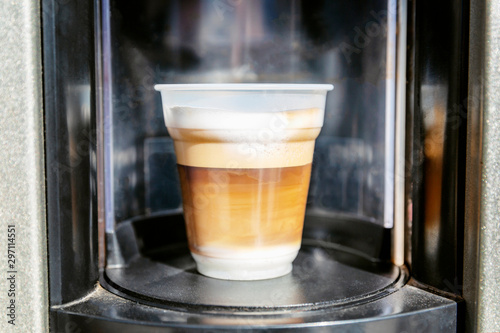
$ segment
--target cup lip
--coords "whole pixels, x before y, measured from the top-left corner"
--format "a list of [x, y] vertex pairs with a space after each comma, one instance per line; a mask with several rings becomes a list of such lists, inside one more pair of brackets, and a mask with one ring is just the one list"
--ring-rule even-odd
[[203, 83], [199, 84], [158, 84], [154, 85], [154, 89], [158, 91], [216, 91], [264, 91], [268, 90], [275, 91], [330, 91], [334, 89], [333, 84], [313, 84], [285, 83], [287, 84], [279, 83]]

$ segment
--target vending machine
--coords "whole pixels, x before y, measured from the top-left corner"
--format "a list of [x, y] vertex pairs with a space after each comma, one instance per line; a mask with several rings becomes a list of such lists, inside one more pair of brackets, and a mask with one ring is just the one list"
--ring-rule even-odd
[[[395, 0], [372, 1], [228, 0], [149, 1], [86, 0], [43, 0], [39, 6], [22, 2], [4, 9], [13, 18], [26, 18], [18, 30], [24, 43], [16, 44], [14, 36], [0, 55], [25, 55], [8, 63], [5, 78], [17, 77], [16, 88], [0, 90], [13, 111], [1, 125], [6, 157], [2, 191], [6, 226], [13, 227], [21, 259], [13, 270], [18, 283], [16, 325], [1, 323], [8, 329], [27, 327], [25, 331], [76, 332], [291, 332], [469, 332], [498, 330], [498, 258], [498, 127], [500, 123], [495, 83], [499, 37], [493, 26], [500, 9], [489, 1], [450, 0], [442, 2]], [[154, 85], [198, 88], [171, 94], [183, 101], [206, 88], [253, 87], [335, 87], [326, 96], [323, 126], [315, 142], [305, 208], [291, 214], [304, 222], [299, 252], [289, 273], [273, 278], [251, 280], [214, 278], [201, 273], [188, 246], [191, 219], [185, 191], [185, 173], [172, 130], [166, 127], [162, 99]], [[29, 199], [28, 214], [12, 215], [11, 211]], [[206, 227], [201, 231], [227, 235], [223, 230]], [[210, 89], [202, 101], [219, 100]], [[212, 119], [195, 117], [191, 123], [206, 124]], [[277, 202], [294, 206], [279, 192]], [[34, 287], [28, 300], [22, 300], [30, 283]], [[248, 97], [241, 107], [260, 102]], [[17, 168], [14, 162], [22, 156], [28, 158]], [[15, 69], [33, 76], [23, 80]], [[290, 97], [287, 104], [301, 105]], [[222, 195], [216, 191], [202, 198]], [[210, 124], [219, 131], [226, 127]]]

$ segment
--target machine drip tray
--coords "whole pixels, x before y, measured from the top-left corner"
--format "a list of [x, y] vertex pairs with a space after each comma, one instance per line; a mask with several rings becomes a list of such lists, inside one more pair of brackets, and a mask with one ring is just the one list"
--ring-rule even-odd
[[[285, 313], [291, 310], [308, 311], [329, 307], [347, 307], [361, 304], [384, 297], [404, 286], [408, 276], [404, 270], [391, 264], [372, 260], [360, 252], [339, 250], [339, 245], [314, 236], [327, 234], [329, 230], [319, 230], [329, 226], [321, 218], [307, 217], [302, 247], [290, 274], [274, 279], [255, 281], [228, 281], [205, 277], [197, 272], [195, 262], [190, 256], [184, 230], [184, 222], [180, 214], [137, 219], [121, 223], [112, 239], [108, 239], [108, 267], [104, 272], [102, 284], [111, 291], [121, 296], [140, 303], [173, 310], [203, 313], [242, 313], [246, 314]], [[114, 248], [119, 250], [113, 252], [109, 249], [111, 242], [116, 242]]]

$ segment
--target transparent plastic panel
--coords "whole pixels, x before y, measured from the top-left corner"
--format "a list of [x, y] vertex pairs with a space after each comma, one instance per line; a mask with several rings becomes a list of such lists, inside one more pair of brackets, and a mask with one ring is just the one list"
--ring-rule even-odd
[[307, 1], [221, 0], [155, 1], [103, 0], [103, 34], [105, 158], [106, 168], [107, 231], [112, 231], [116, 223], [139, 216], [160, 214], [167, 211], [180, 211], [182, 206], [173, 144], [165, 127], [159, 93], [152, 88], [157, 83], [329, 83], [336, 87], [328, 96], [324, 126], [316, 144], [307, 209], [308, 213], [329, 216], [350, 216], [388, 228], [393, 226], [393, 210], [394, 126], [396, 30], [396, 1]]

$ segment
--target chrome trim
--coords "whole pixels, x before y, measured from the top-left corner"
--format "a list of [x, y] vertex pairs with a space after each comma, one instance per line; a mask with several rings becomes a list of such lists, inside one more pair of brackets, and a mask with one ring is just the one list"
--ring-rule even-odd
[[397, 23], [398, 0], [388, 0], [387, 23], [387, 37], [386, 60], [387, 64], [386, 71], [386, 90], [385, 94], [386, 100], [385, 123], [385, 171], [384, 194], [384, 228], [392, 228], [394, 224], [394, 206], [395, 158], [395, 124], [396, 102], [396, 83], [397, 77], [396, 73], [397, 63], [397, 53], [396, 49], [397, 37]]
[[102, 52], [98, 57], [102, 64], [103, 75], [102, 88], [103, 107], [100, 121], [103, 123], [100, 126], [104, 143], [100, 144], [103, 150], [100, 156], [104, 158], [103, 171], [103, 178], [104, 196], [103, 200], [104, 208], [105, 228], [106, 233], [113, 233], [115, 228], [114, 203], [114, 198], [113, 185], [114, 175], [112, 161], [113, 142], [112, 91], [112, 86], [111, 41], [111, 35], [110, 8], [109, 0], [102, 0], [102, 23], [101, 28], [102, 48]]
[[405, 170], [406, 166], [405, 151], [405, 137], [406, 133], [405, 129], [406, 117], [406, 61], [407, 39], [407, 0], [400, 0], [398, 8], [397, 60], [396, 69], [396, 98], [395, 131], [395, 166], [394, 189], [394, 223], [392, 245], [392, 260], [397, 265], [403, 265], [405, 258], [405, 215], [406, 210], [405, 195]]

